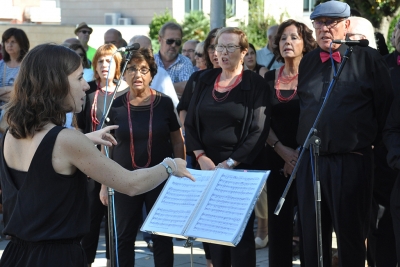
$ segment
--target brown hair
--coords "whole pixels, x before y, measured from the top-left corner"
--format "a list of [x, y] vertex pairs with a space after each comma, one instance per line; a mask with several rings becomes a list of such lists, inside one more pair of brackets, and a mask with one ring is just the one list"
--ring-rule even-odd
[[17, 60], [19, 62], [21, 62], [24, 57], [29, 50], [30, 46], [29, 40], [26, 34], [22, 29], [14, 28], [8, 28], [2, 35], [2, 53], [4, 61], [6, 62], [10, 61], [10, 56], [5, 49], [5, 43], [9, 38], [14, 37], [16, 40], [20, 48], [20, 54]]
[[78, 69], [81, 65], [81, 59], [75, 52], [70, 49], [63, 46], [52, 44], [43, 44], [37, 46], [27, 53], [22, 62], [14, 86], [14, 90], [9, 103], [6, 106], [6, 118], [10, 127], [9, 131], [17, 139], [35, 136], [35, 132], [41, 130], [47, 123], [53, 123], [60, 126], [65, 124], [66, 117], [66, 113], [71, 111], [69, 107], [65, 105], [65, 100], [70, 93], [70, 88], [68, 76]]
[[[211, 45], [211, 40], [216, 37], [216, 35], [219, 29], [222, 29], [220, 28], [214, 28], [209, 32], [207, 37], [206, 38], [204, 42], [204, 52], [206, 63], [206, 65], [208, 69], [212, 69], [213, 67], [213, 65], [210, 58], [209, 57], [208, 50], [212, 44]], [[215, 50], [215, 47], [214, 48]]]
[[155, 62], [155, 61], [152, 50], [147, 48], [139, 48], [141, 49], [131, 51], [132, 55], [130, 62], [135, 61], [137, 62], [144, 61], [147, 63], [150, 69], [150, 73], [152, 78], [157, 74], [157, 65]]
[[281, 56], [279, 48], [279, 43], [282, 36], [284, 29], [292, 25], [294, 25], [297, 29], [297, 31], [299, 35], [303, 40], [303, 44], [304, 46], [303, 51], [303, 55], [304, 55], [313, 50], [317, 47], [317, 44], [312, 34], [313, 32], [312, 30], [307, 27], [304, 23], [299, 22], [292, 19], [289, 19], [280, 24], [280, 25], [276, 34], [274, 43], [273, 52], [276, 56], [276, 60], [279, 62], [284, 62], [284, 58]]
[[244, 31], [239, 28], [235, 27], [225, 27], [218, 30], [218, 31], [216, 35], [215, 43], [217, 43], [220, 36], [225, 33], [230, 33], [237, 34], [239, 37], [239, 41], [240, 51], [243, 51], [249, 48], [249, 43], [246, 35]]
[[91, 67], [87, 57], [86, 52], [83, 46], [79, 43], [80, 44], [72, 44], [68, 47], [71, 49], [76, 52], [76, 50], [81, 49], [83, 53], [83, 56], [81, 57], [83, 68], [89, 68]]
[[159, 31], [159, 36], [162, 37], [164, 36], [165, 32], [167, 29], [174, 30], [179, 30], [181, 34], [181, 39], [183, 36], [183, 32], [182, 27], [178, 24], [174, 22], [168, 22], [163, 25], [162, 26]]
[[92, 65], [94, 70], [94, 74], [96, 81], [100, 81], [100, 77], [96, 70], [97, 64], [100, 58], [100, 57], [113, 55], [113, 59], [111, 59], [115, 62], [116, 66], [115, 75], [114, 77], [108, 77], [111, 79], [119, 79], [121, 75], [121, 67], [122, 57], [120, 53], [116, 53], [117, 49], [117, 47], [113, 44], [104, 44], [98, 48], [93, 58]]

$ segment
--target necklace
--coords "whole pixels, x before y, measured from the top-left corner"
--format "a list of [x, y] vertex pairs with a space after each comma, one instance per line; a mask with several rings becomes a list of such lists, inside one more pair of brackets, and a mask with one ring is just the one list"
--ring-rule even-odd
[[[97, 104], [99, 91], [105, 92], [104, 91], [100, 86], [100, 81], [99, 81], [97, 86], [97, 90], [96, 90], [93, 102], [91, 108], [91, 115], [92, 127], [92, 131], [96, 131], [97, 129], [97, 125], [101, 124], [97, 118]], [[108, 92], [107, 95], [110, 95], [114, 92]]]
[[[224, 101], [229, 95], [230, 91], [238, 85], [242, 80], [242, 76], [243, 72], [241, 72], [235, 79], [234, 83], [231, 85], [224, 87], [218, 85], [220, 81], [221, 74], [219, 74], [214, 84], [214, 87], [212, 91], [212, 95], [215, 101], [220, 102]], [[224, 97], [218, 98], [215, 93], [218, 89], [223, 89], [227, 90], [223, 93], [227, 93], [223, 96]]]
[[134, 141], [133, 134], [131, 117], [130, 112], [130, 103], [129, 99], [130, 95], [130, 91], [128, 92], [126, 97], [127, 101], [128, 120], [130, 132], [130, 151], [132, 162], [132, 167], [138, 169], [142, 168], [146, 168], [150, 165], [151, 159], [152, 138], [152, 127], [153, 111], [153, 107], [154, 99], [153, 92], [150, 88], [151, 96], [150, 110], [149, 129], [147, 149], [148, 155], [148, 160], [145, 166], [141, 167], [135, 164], [135, 154]]
[[292, 94], [288, 97], [283, 97], [281, 93], [281, 91], [279, 87], [280, 83], [284, 84], [288, 84], [297, 79], [298, 75], [298, 74], [292, 77], [286, 78], [282, 76], [284, 65], [280, 68], [276, 84], [276, 95], [279, 102], [284, 103], [289, 102], [297, 93], [297, 85], [295, 86], [293, 94]]

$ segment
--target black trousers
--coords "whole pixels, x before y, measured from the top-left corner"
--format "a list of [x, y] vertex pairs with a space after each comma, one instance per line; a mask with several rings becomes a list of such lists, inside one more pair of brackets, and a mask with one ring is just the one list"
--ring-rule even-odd
[[256, 267], [256, 257], [254, 237], [253, 227], [254, 227], [255, 214], [253, 210], [252, 215], [251, 215], [244, 231], [243, 236], [241, 240], [236, 247], [224, 246], [223, 245], [209, 244], [209, 247], [211, 255], [211, 260], [213, 264], [213, 267], [244, 267], [242, 266], [251, 267]]
[[[132, 197], [116, 192], [115, 193], [115, 201], [116, 223], [118, 242], [118, 251], [119, 267], [133, 267], [135, 264], [135, 243], [138, 230], [142, 223], [142, 208], [144, 203], [146, 207], [147, 213], [149, 213], [157, 199], [165, 183], [165, 182], [154, 189], [143, 194]], [[153, 254], [154, 258], [155, 267], [173, 267], [174, 256], [173, 253], [173, 245], [172, 238], [158, 235], [152, 235], [154, 250]]]
[[391, 208], [391, 212], [393, 223], [394, 235], [395, 233], [396, 247], [397, 261], [400, 267], [400, 177], [398, 176], [395, 182], [395, 184], [391, 194], [391, 204], [390, 202]]
[[287, 178], [276, 169], [271, 171], [267, 181], [268, 211], [269, 262], [269, 267], [292, 267], [292, 252], [293, 232], [294, 208], [297, 204], [296, 191], [296, 178], [293, 182], [286, 196], [284, 204], [281, 209], [279, 215], [275, 215], [274, 212], [290, 177]]
[[86, 234], [83, 238], [81, 242], [83, 248], [86, 254], [87, 260], [89, 264], [93, 263], [95, 258], [98, 245], [99, 238], [100, 228], [103, 218], [105, 218], [105, 226], [106, 248], [106, 258], [109, 259], [109, 239], [108, 226], [107, 207], [102, 204], [100, 200], [99, 193], [101, 189], [101, 184], [92, 179], [89, 179], [87, 188], [88, 192], [89, 203], [90, 219], [90, 232]]
[[[362, 155], [354, 153], [325, 155], [319, 157], [319, 164], [321, 187], [321, 215], [324, 267], [331, 267], [332, 225], [336, 233], [338, 246], [339, 267], [365, 267], [366, 250], [365, 243], [369, 228], [373, 178], [372, 153], [370, 147], [359, 151]], [[318, 267], [316, 224], [313, 178], [309, 154], [306, 150], [306, 154], [302, 161], [297, 174], [297, 183], [298, 201], [301, 230], [300, 242], [303, 254], [301, 265], [308, 267]]]

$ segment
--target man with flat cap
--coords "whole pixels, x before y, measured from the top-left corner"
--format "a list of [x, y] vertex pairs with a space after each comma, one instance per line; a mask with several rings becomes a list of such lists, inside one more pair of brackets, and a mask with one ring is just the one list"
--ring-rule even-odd
[[86, 51], [86, 55], [88, 59], [92, 62], [93, 60], [93, 58], [96, 52], [96, 49], [92, 47], [91, 48], [88, 44], [90, 37], [90, 36], [93, 31], [94, 30], [90, 27], [84, 22], [82, 22], [76, 26], [76, 28], [74, 32], [77, 37]]
[[[373, 177], [372, 145], [381, 142], [381, 133], [389, 109], [392, 87], [388, 68], [386, 63], [378, 52], [372, 48], [355, 46], [352, 55], [346, 63], [334, 89], [333, 90], [316, 127], [317, 131], [316, 135], [322, 140], [319, 148], [318, 167], [321, 190], [321, 210], [323, 266], [331, 266], [332, 227], [336, 233], [338, 246], [339, 267], [364, 267], [366, 252], [365, 241], [369, 227]], [[299, 144], [303, 145], [325, 98], [328, 87], [344, 56], [348, 46], [344, 44], [332, 44], [332, 40], [344, 40], [350, 24], [350, 7], [345, 3], [337, 1], [329, 1], [316, 6], [310, 17], [316, 32], [316, 39], [319, 47], [302, 58], [299, 68], [298, 85], [297, 91], [300, 102], [300, 113], [297, 140]], [[310, 155], [310, 150], [306, 150], [296, 175], [299, 207], [299, 217], [301, 226], [302, 266], [313, 267], [318, 266], [315, 201], [314, 196], [314, 162]], [[332, 47], [332, 56], [328, 53]]]

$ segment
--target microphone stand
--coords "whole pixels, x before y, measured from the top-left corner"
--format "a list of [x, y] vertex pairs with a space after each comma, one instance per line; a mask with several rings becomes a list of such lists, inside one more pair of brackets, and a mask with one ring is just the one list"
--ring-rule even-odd
[[316, 221], [317, 245], [318, 267], [323, 267], [322, 233], [321, 216], [321, 195], [319, 171], [318, 163], [319, 157], [319, 148], [321, 143], [321, 139], [316, 135], [318, 131], [316, 127], [317, 127], [321, 116], [332, 91], [335, 86], [338, 79], [347, 61], [351, 55], [353, 51], [353, 47], [349, 46], [345, 54], [337, 72], [334, 76], [329, 86], [324, 100], [313, 124], [306, 138], [299, 155], [298, 160], [295, 165], [289, 180], [283, 193], [278, 203], [274, 212], [275, 215], [279, 215], [279, 213], [284, 203], [285, 198], [296, 175], [297, 171], [299, 167], [304, 154], [307, 149], [310, 149], [314, 156], [314, 175], [315, 179], [314, 188], [315, 205], [316, 213]]
[[[115, 241], [114, 227], [115, 229], [114, 220], [114, 197], [113, 199], [114, 193], [114, 189], [108, 187], [108, 223], [109, 241], [109, 245], [110, 259], [111, 267], [114, 267], [116, 262], [116, 249], [114, 239]], [[119, 87], [121, 83], [121, 80], [126, 69], [127, 64], [129, 63], [132, 57], [132, 52], [128, 52], [125, 58], [125, 62], [116, 86], [106, 112], [102, 117], [99, 124], [95, 130], [99, 130], [103, 128], [106, 119], [109, 113], [116, 94]]]

